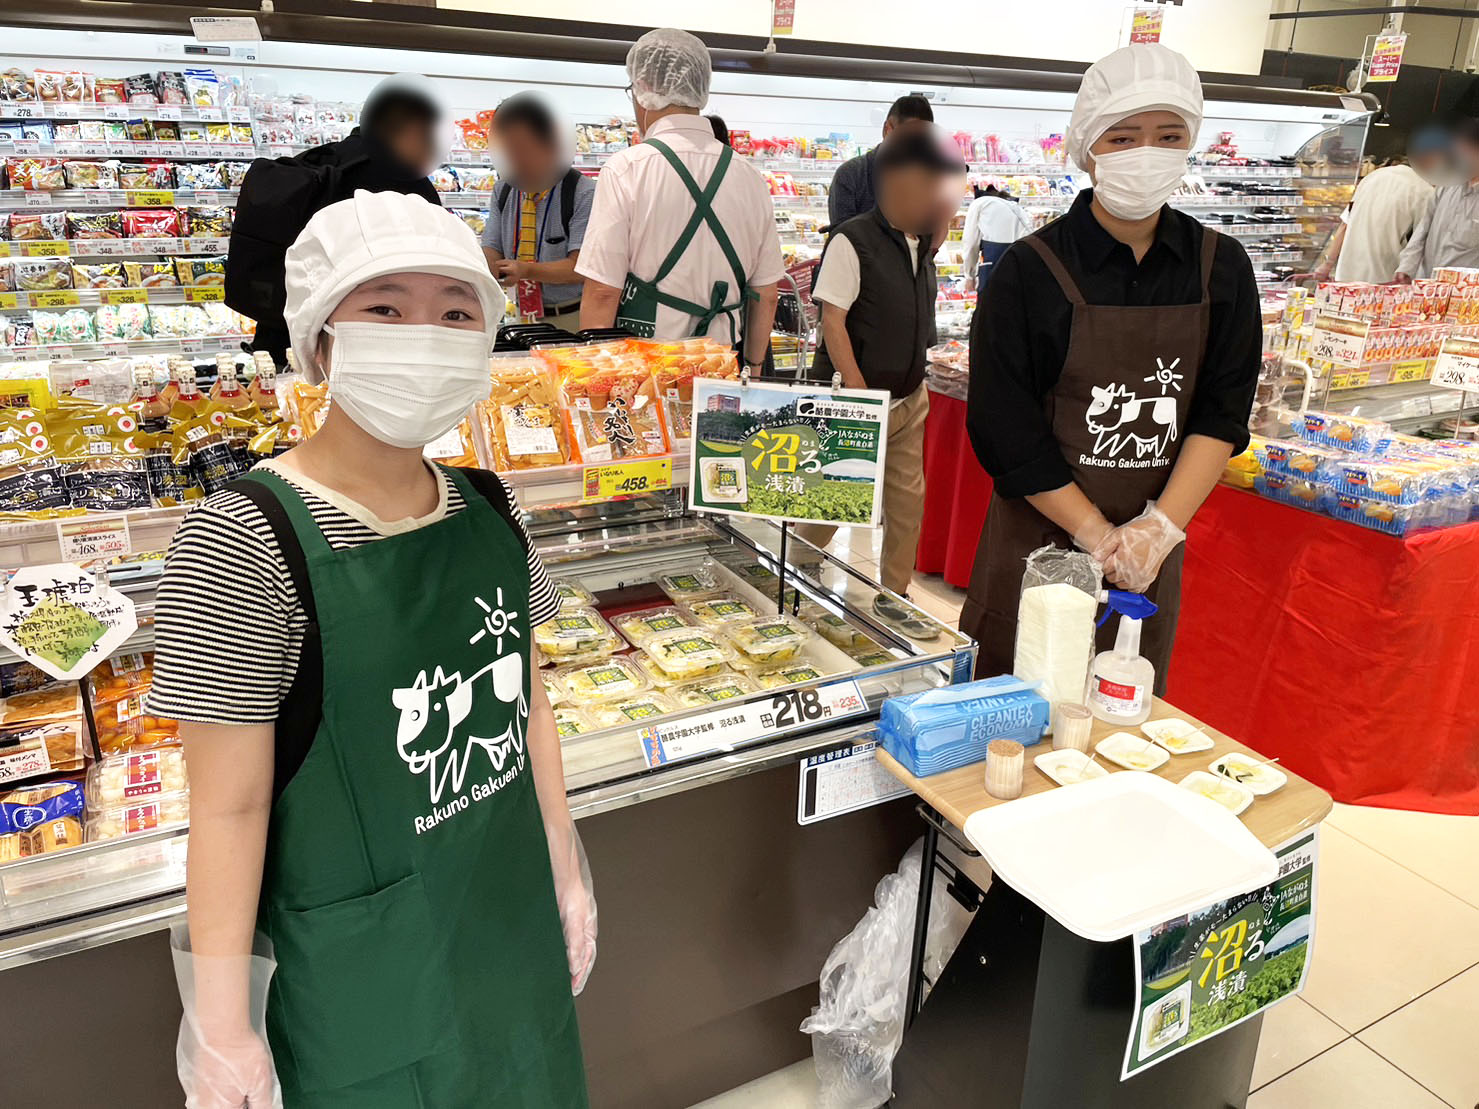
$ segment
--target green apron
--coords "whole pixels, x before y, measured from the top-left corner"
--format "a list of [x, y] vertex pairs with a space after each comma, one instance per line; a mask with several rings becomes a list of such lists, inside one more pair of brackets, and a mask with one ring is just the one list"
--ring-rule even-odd
[[[743, 327], [736, 325], [735, 312], [744, 314], [748, 302], [759, 298], [748, 285], [744, 269], [724, 228], [713, 211], [712, 204], [732, 160], [734, 150], [726, 145], [721, 153], [719, 162], [707, 185], [701, 190], [685, 166], [665, 143], [649, 138], [646, 143], [658, 150], [674, 169], [696, 204], [694, 213], [651, 281], [644, 280], [628, 272], [614, 324], [639, 337], [655, 338], [657, 310], [660, 304], [698, 318], [691, 335], [704, 336], [714, 319], [722, 313], [729, 319], [732, 345], [738, 345], [743, 336]], [[725, 302], [731, 291], [728, 281], [713, 282], [709, 304], [696, 303], [664, 292], [658, 287], [667, 278], [691, 243], [700, 226], [706, 222], [723, 252], [734, 275], [734, 302]]]
[[467, 1107], [585, 1107], [587, 1096], [565, 947], [525, 735], [530, 677], [529, 585], [524, 541], [460, 470], [444, 469], [466, 500], [466, 509], [440, 522], [346, 550], [331, 550], [299, 495], [275, 474], [258, 470], [244, 479], [266, 484], [281, 502], [303, 549], [323, 648], [322, 719], [304, 759], [271, 812], [258, 924], [273, 942], [278, 965], [268, 1004], [268, 1031], [287, 1109], [459, 1109]]

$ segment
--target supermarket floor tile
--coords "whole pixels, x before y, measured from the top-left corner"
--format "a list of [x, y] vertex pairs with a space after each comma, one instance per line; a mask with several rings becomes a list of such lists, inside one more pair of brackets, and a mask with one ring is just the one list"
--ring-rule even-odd
[[817, 1084], [813, 1062], [808, 1058], [701, 1103], [691, 1109], [812, 1109], [818, 1101]]
[[1447, 1109], [1444, 1102], [1353, 1037], [1348, 1039], [1252, 1094], [1247, 1101], [1247, 1109], [1311, 1109], [1337, 1106], [1341, 1109]]
[[[1303, 997], [1306, 1002], [1349, 1032], [1357, 1032], [1479, 962], [1479, 910], [1333, 827], [1323, 831], [1315, 930], [1314, 958]], [[1405, 943], [1400, 937], [1421, 937]]]
[[1328, 823], [1415, 873], [1442, 887], [1472, 905], [1479, 907], [1479, 867], [1474, 863], [1479, 854], [1479, 820], [1473, 817], [1425, 813], [1338, 804]]
[[1297, 996], [1275, 1006], [1265, 1014], [1250, 1087], [1255, 1090], [1267, 1084], [1348, 1038], [1348, 1033]]
[[1474, 1017], [1479, 1013], [1479, 967], [1475, 967], [1452, 979], [1360, 1033], [1357, 1039], [1452, 1105], [1466, 1108], [1479, 1102], [1479, 1055], [1475, 1051]]
[[965, 591], [955, 588], [938, 575], [927, 575], [915, 573], [909, 593], [910, 599], [939, 620], [951, 627], [957, 626], [961, 608], [966, 596]]

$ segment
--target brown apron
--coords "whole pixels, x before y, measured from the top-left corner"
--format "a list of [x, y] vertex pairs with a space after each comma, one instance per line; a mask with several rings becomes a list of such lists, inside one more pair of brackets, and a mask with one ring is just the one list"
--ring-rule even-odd
[[[1060, 378], [1044, 399], [1045, 412], [1076, 484], [1114, 526], [1128, 522], [1163, 491], [1176, 459], [1206, 345], [1210, 314], [1209, 282], [1218, 233], [1205, 229], [1201, 261], [1202, 295], [1200, 303], [1166, 306], [1089, 305], [1060, 260], [1037, 234], [1025, 239], [1040, 255], [1072, 306], [1070, 341]], [[1044, 544], [1072, 548], [1072, 538], [1033, 508], [1025, 498], [995, 496], [988, 510], [959, 627], [978, 641], [977, 677], [1011, 673], [1022, 576], [1027, 555]], [[1178, 547], [1166, 560], [1147, 594], [1160, 608], [1143, 626], [1141, 652], [1156, 668], [1157, 694], [1163, 692], [1179, 611], [1183, 547]], [[1099, 629], [1098, 650], [1112, 648], [1118, 620], [1112, 619]]]

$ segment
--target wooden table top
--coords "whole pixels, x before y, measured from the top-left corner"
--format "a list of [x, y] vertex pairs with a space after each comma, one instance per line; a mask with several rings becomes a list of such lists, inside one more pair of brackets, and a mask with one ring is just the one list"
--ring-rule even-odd
[[[1331, 796], [1323, 790], [1279, 764], [1279, 768], [1289, 777], [1287, 783], [1274, 793], [1255, 798], [1239, 819], [1267, 846], [1276, 846], [1308, 827], [1322, 822], [1334, 807]], [[959, 829], [975, 811], [1005, 803], [985, 792], [984, 761], [925, 778], [916, 778], [879, 745], [875, 755], [888, 770]], [[1154, 773], [1176, 783], [1192, 771], [1204, 768], [1222, 754], [1241, 752], [1263, 758], [1255, 751], [1157, 698], [1150, 717], [1154, 720], [1175, 718], [1184, 720], [1203, 730], [1215, 741], [1212, 748], [1190, 754], [1174, 755]], [[1052, 749], [1050, 737], [1026, 749], [1022, 797], [1060, 788], [1031, 762], [1035, 757]], [[1091, 746], [1118, 730], [1144, 737], [1138, 729], [1107, 724], [1095, 719], [1091, 739]], [[1101, 756], [1095, 756], [1100, 765], [1112, 772], [1127, 772]]]

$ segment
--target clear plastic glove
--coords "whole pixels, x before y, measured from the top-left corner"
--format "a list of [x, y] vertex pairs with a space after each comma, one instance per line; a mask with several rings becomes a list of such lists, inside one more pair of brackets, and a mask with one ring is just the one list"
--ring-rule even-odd
[[1126, 590], [1143, 594], [1154, 583], [1166, 558], [1187, 536], [1151, 500], [1141, 514], [1115, 530], [1119, 542], [1106, 565], [1106, 575]]
[[582, 992], [596, 959], [597, 910], [588, 860], [573, 820], [562, 828], [546, 829], [558, 908], [566, 943], [572, 993], [577, 996]]
[[276, 965], [264, 940], [259, 938], [260, 949], [252, 955], [204, 956], [192, 954], [185, 926], [172, 928], [172, 954], [184, 1012], [177, 1044], [177, 1070], [190, 1109], [281, 1109], [283, 1101], [264, 1029], [268, 987]]

